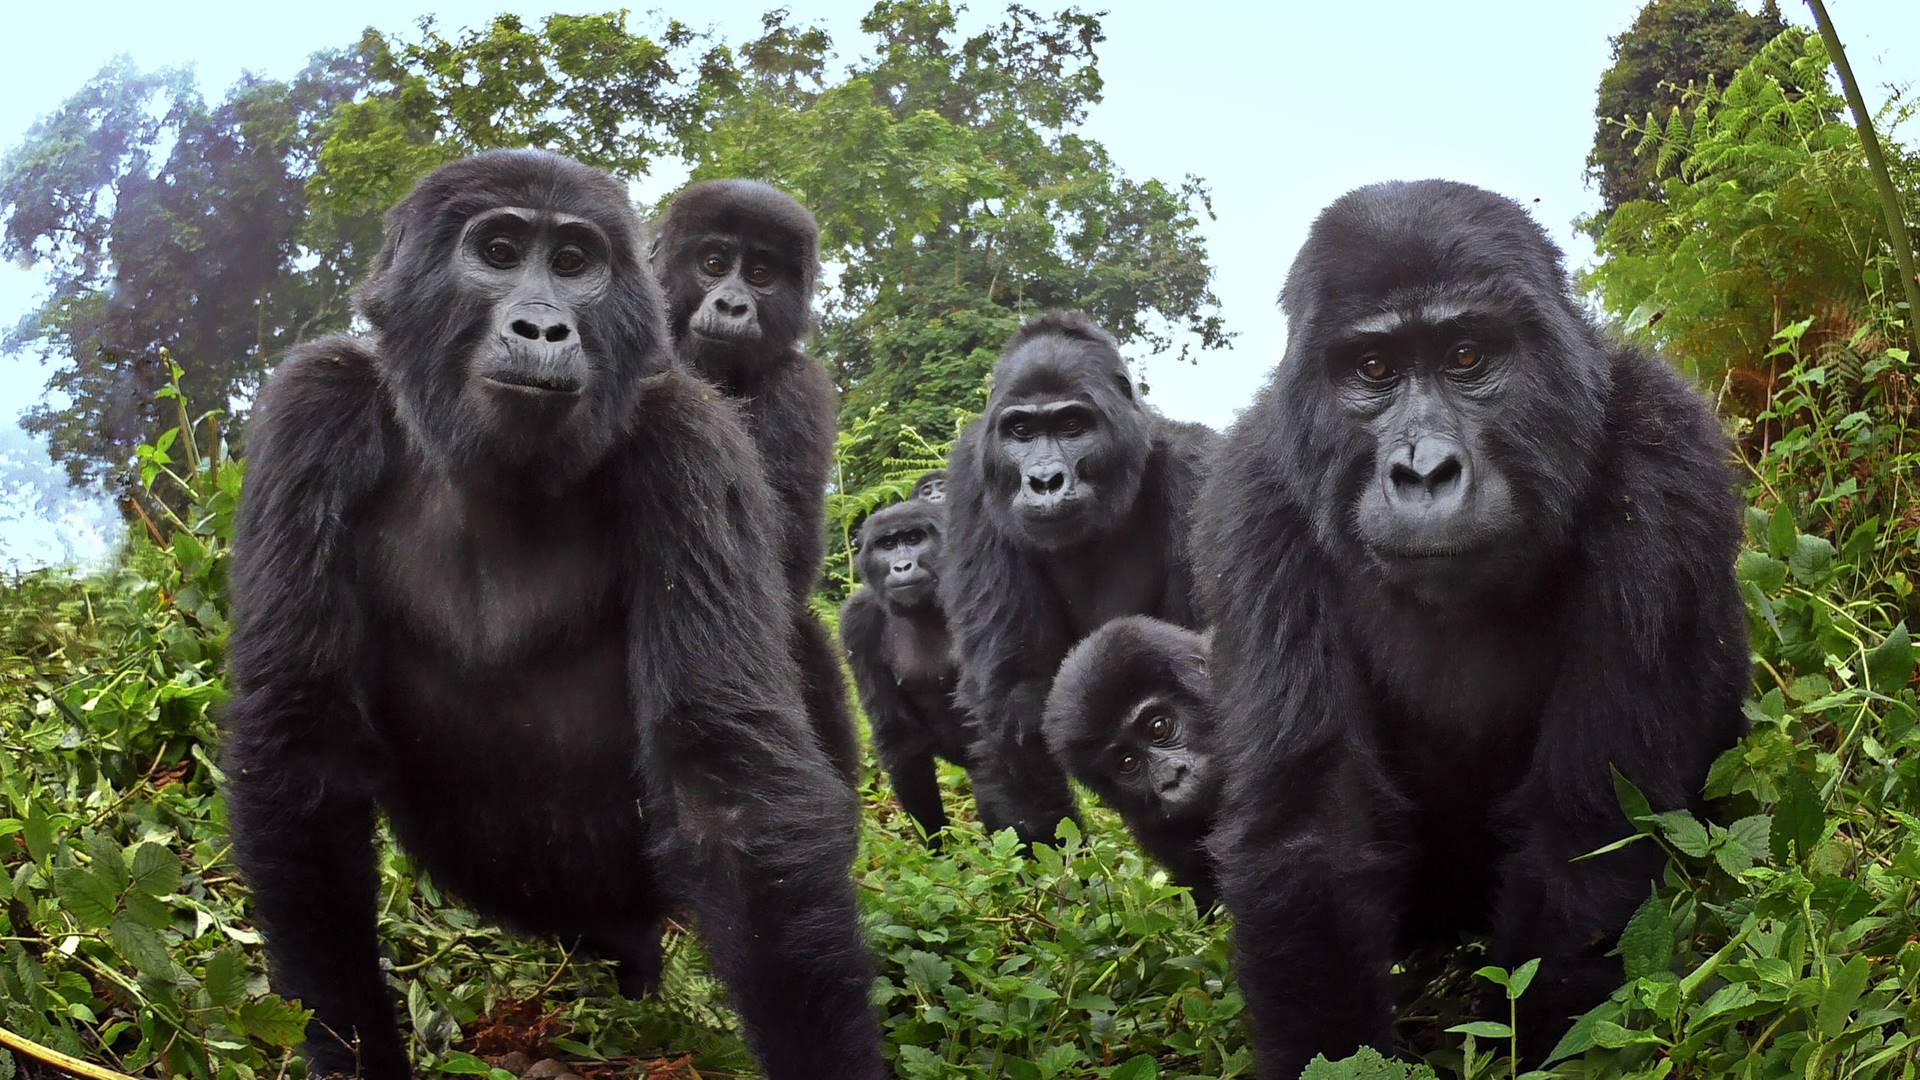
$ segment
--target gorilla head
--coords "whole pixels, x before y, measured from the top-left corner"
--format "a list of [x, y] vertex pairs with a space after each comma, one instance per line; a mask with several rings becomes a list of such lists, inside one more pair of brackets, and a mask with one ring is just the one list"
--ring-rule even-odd
[[861, 528], [858, 567], [859, 577], [878, 594], [888, 612], [895, 615], [909, 615], [937, 608], [940, 555], [946, 515], [937, 503], [914, 499], [888, 507], [869, 516]]
[[1113, 620], [1075, 646], [1063, 662], [1048, 699], [1044, 723], [1047, 745], [1072, 773], [1124, 817], [1137, 834], [1170, 823], [1203, 823], [1214, 814], [1220, 782], [1213, 755], [1212, 718], [1208, 703], [1207, 642], [1201, 635], [1146, 616], [1130, 616]]
[[1030, 320], [1010, 341], [997, 366], [979, 448], [988, 512], [1002, 531], [1037, 549], [1058, 550], [1106, 533], [1122, 524], [1133, 510], [1151, 447], [1150, 425], [1114, 339], [1081, 313], [1056, 313]]
[[1317, 463], [1315, 534], [1329, 548], [1363, 551], [1390, 587], [1437, 605], [1480, 591], [1509, 595], [1526, 587], [1571, 530], [1601, 434], [1610, 367], [1585, 318], [1573, 309], [1557, 254], [1538, 225], [1517, 204], [1463, 184], [1429, 181], [1365, 186], [1337, 200], [1318, 218], [1285, 286], [1281, 301], [1292, 329], [1283, 370], [1287, 401], [1332, 404], [1331, 408], [1297, 408], [1291, 439], [1296, 450]]
[[809, 330], [811, 300], [818, 274], [818, 229], [812, 214], [795, 199], [768, 184], [746, 180], [721, 180], [698, 183], [679, 193], [659, 223], [652, 247], [655, 271], [668, 286], [668, 325], [684, 356], [704, 374], [727, 385], [753, 381], [760, 373], [752, 369], [772, 357], [780, 357]]
[[506, 150], [484, 153], [441, 168], [422, 181], [390, 214], [385, 244], [356, 299], [379, 337], [385, 377], [394, 387], [396, 409], [417, 444], [457, 471], [491, 468], [538, 469], [557, 480], [574, 476], [601, 459], [621, 435], [641, 378], [664, 369], [667, 354], [657, 336], [659, 286], [636, 260], [640, 223], [619, 183], [605, 173], [542, 150]]
[[923, 475], [915, 484], [911, 494], [911, 498], [937, 504], [945, 502], [947, 497], [947, 486], [946, 471], [942, 469], [934, 469]]

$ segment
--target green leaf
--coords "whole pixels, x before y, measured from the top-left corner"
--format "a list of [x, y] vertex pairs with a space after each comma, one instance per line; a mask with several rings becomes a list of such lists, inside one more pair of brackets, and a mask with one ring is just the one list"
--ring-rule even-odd
[[1795, 579], [1804, 584], [1817, 584], [1830, 576], [1835, 550], [1832, 544], [1823, 538], [1812, 535], [1802, 535], [1797, 538], [1795, 551], [1789, 560], [1789, 567]]
[[1745, 550], [1738, 555], [1735, 572], [1740, 580], [1752, 584], [1764, 595], [1776, 594], [1785, 584], [1789, 571], [1788, 565], [1758, 550]]
[[1629, 820], [1643, 833], [1650, 832], [1652, 828], [1640, 820], [1652, 816], [1651, 805], [1642, 792], [1614, 767], [1610, 766], [1610, 771], [1618, 802]]
[[1824, 809], [1805, 772], [1795, 771], [1772, 815], [1770, 838], [1770, 848], [1774, 861], [1783, 865], [1791, 864], [1797, 855], [1802, 860], [1812, 851], [1824, 828]]
[[1916, 650], [1905, 622], [1901, 621], [1866, 657], [1866, 666], [1869, 686], [1881, 694], [1892, 695], [1905, 688], [1913, 675], [1916, 659]]
[[229, 1008], [237, 1006], [244, 999], [247, 976], [243, 954], [237, 949], [230, 946], [219, 949], [205, 964], [202, 980], [211, 1004], [216, 1007]]
[[1159, 1074], [1158, 1064], [1153, 1058], [1145, 1054], [1139, 1054], [1116, 1066], [1109, 1074], [1110, 1080], [1158, 1080]]
[[1504, 988], [1509, 986], [1511, 977], [1505, 968], [1490, 965], [1481, 967], [1474, 972], [1475, 976], [1486, 980]]
[[1614, 1022], [1602, 1020], [1593, 1025], [1593, 1038], [1596, 1045], [1610, 1049], [1617, 1049], [1635, 1045], [1661, 1044], [1665, 1041], [1657, 1035], [1650, 1032], [1629, 1030]]
[[117, 905], [118, 893], [106, 879], [87, 870], [72, 866], [55, 869], [53, 876], [54, 893], [62, 907], [85, 929], [103, 929], [112, 921]]
[[182, 872], [182, 862], [173, 852], [159, 844], [148, 842], [134, 848], [132, 862], [132, 886], [144, 895], [156, 898], [176, 892], [179, 888]]
[[1732, 983], [1719, 989], [1694, 1014], [1693, 1019], [1696, 1023], [1722, 1013], [1742, 1008], [1759, 1001], [1759, 993], [1749, 983]]
[[1710, 846], [1710, 839], [1707, 829], [1687, 811], [1670, 811], [1658, 814], [1655, 818], [1663, 835], [1672, 846], [1684, 854], [1697, 858], [1706, 857]]
[[234, 1013], [236, 1024], [246, 1033], [275, 1046], [292, 1047], [303, 1040], [312, 1011], [271, 995], [243, 1003]]
[[35, 862], [43, 866], [48, 865], [53, 849], [51, 822], [38, 802], [29, 805], [23, 824], [23, 834], [30, 854]]
[[91, 865], [91, 870], [102, 877], [117, 894], [125, 889], [128, 883], [128, 872], [125, 858], [119, 844], [108, 834], [102, 832], [93, 834], [85, 843]]
[[1830, 957], [1827, 982], [1820, 999], [1817, 1012], [1817, 1028], [1827, 1038], [1836, 1037], [1845, 1030], [1853, 1010], [1867, 987], [1870, 975], [1869, 960], [1863, 955], [1856, 955], [1843, 964], [1838, 964]]
[[491, 1074], [493, 1068], [483, 1060], [468, 1053], [457, 1051], [452, 1051], [438, 1058], [436, 1065], [437, 1071], [457, 1075], [474, 1075], [487, 1076]]
[[1535, 977], [1541, 964], [1541, 958], [1534, 958], [1522, 964], [1513, 972], [1511, 984], [1508, 988], [1508, 999], [1517, 1000], [1524, 994]]
[[1789, 559], [1797, 549], [1798, 532], [1792, 515], [1784, 505], [1775, 509], [1770, 520], [1768, 532], [1768, 554], [1777, 559]]
[[175, 970], [164, 941], [158, 932], [125, 915], [113, 919], [107, 934], [115, 949], [142, 977], [159, 982], [173, 980]]
[[1489, 1021], [1475, 1021], [1449, 1027], [1445, 1030], [1450, 1033], [1466, 1034], [1484, 1038], [1501, 1039], [1510, 1039], [1513, 1035], [1513, 1030], [1507, 1024]]
[[1641, 904], [1622, 932], [1620, 947], [1626, 976], [1630, 979], [1670, 972], [1675, 929], [1665, 901], [1655, 894]]
[[931, 996], [942, 987], [952, 982], [953, 966], [933, 953], [921, 950], [913, 950], [901, 965], [909, 981]]
[[1619, 1016], [1621, 1012], [1620, 1004], [1607, 1000], [1576, 1019], [1545, 1059], [1548, 1064], [1572, 1056], [1583, 1054], [1595, 1045], [1594, 1030], [1599, 1022]]

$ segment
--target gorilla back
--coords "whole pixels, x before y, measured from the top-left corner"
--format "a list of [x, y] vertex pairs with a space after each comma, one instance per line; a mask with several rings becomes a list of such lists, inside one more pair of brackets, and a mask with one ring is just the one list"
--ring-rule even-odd
[[1235, 917], [1237, 966], [1264, 1076], [1292, 1078], [1317, 1051], [1336, 1057], [1390, 1036], [1389, 965], [1406, 946], [1465, 930], [1491, 930], [1494, 963], [1543, 960], [1518, 1024], [1535, 1058], [1621, 978], [1608, 953], [1661, 863], [1651, 844], [1574, 861], [1632, 831], [1619, 810], [1609, 770], [1617, 768], [1664, 810], [1694, 802], [1713, 758], [1737, 739], [1748, 672], [1745, 618], [1732, 570], [1741, 525], [1726, 441], [1701, 397], [1655, 357], [1605, 340], [1570, 296], [1558, 251], [1518, 204], [1466, 185], [1433, 181], [1360, 188], [1319, 217], [1284, 286], [1288, 349], [1272, 380], [1237, 423], [1199, 506], [1196, 549], [1211, 614], [1226, 789], [1214, 845], [1224, 898]]
[[692, 910], [769, 1076], [882, 1075], [848, 867], [855, 843], [856, 806], [804, 724], [786, 627], [762, 616], [784, 596], [768, 535], [775, 511], [739, 418], [707, 386], [671, 370], [657, 284], [639, 256], [639, 224], [615, 179], [562, 157], [523, 151], [487, 153], [437, 170], [392, 212], [386, 244], [359, 298], [376, 338], [329, 338], [295, 349], [261, 393], [235, 545], [233, 683], [224, 748], [235, 849], [267, 933], [274, 986], [316, 1010], [307, 1045], [314, 1073], [409, 1074], [376, 950], [373, 822], [379, 809], [423, 866], [467, 901], [524, 930], [576, 937], [622, 961], [622, 988], [642, 989], [658, 973], [658, 917], [668, 908]]

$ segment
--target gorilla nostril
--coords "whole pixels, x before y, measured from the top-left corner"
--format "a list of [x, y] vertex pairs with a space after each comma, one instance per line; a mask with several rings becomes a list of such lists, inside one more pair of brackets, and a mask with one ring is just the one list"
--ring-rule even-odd
[[527, 320], [514, 320], [510, 325], [511, 331], [516, 335], [528, 340], [538, 340], [542, 337], [540, 328]]
[[1064, 486], [1065, 474], [1060, 472], [1055, 472], [1044, 477], [1032, 475], [1028, 476], [1028, 483], [1031, 490], [1038, 494], [1053, 494], [1059, 492]]
[[547, 342], [559, 342], [568, 338], [570, 334], [570, 328], [564, 324], [556, 324], [546, 328], [543, 337]]
[[1449, 456], [1428, 474], [1425, 482], [1428, 490], [1435, 493], [1441, 492], [1453, 486], [1461, 477], [1462, 467], [1458, 458]]

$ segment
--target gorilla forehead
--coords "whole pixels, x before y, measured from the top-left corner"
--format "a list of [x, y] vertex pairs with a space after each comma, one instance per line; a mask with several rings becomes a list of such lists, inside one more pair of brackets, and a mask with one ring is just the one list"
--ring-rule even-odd
[[1051, 696], [1068, 730], [1057, 733], [1061, 747], [1102, 743], [1117, 723], [1120, 713], [1151, 694], [1172, 695], [1184, 691], [1183, 675], [1195, 677], [1203, 667], [1207, 644], [1201, 635], [1147, 616], [1127, 616], [1111, 621], [1078, 644], [1063, 661], [1055, 681], [1064, 691]]
[[1339, 198], [1318, 216], [1288, 276], [1280, 301], [1290, 320], [1312, 320], [1379, 310], [1382, 303], [1415, 302], [1459, 288], [1508, 293], [1502, 300], [1565, 303], [1567, 282], [1559, 249], [1525, 209], [1511, 199], [1468, 184], [1439, 180], [1385, 182], [1359, 188]]
[[868, 541], [887, 532], [902, 530], [916, 526], [930, 528], [937, 532], [944, 527], [945, 517], [941, 505], [912, 500], [895, 504], [873, 513], [863, 523], [860, 534], [864, 551], [868, 548]]
[[536, 149], [490, 150], [444, 166], [425, 177], [390, 214], [391, 225], [404, 231], [426, 225], [433, 246], [452, 242], [468, 219], [492, 208], [514, 206], [557, 212], [590, 220], [607, 233], [621, 266], [635, 266], [640, 222], [623, 185], [608, 173], [554, 153]]
[[999, 400], [1011, 396], [1024, 398], [1115, 386], [1115, 381], [1130, 387], [1132, 381], [1114, 338], [1081, 313], [1071, 312], [1046, 314], [1026, 323], [1009, 342], [996, 368], [993, 381], [993, 396]]

